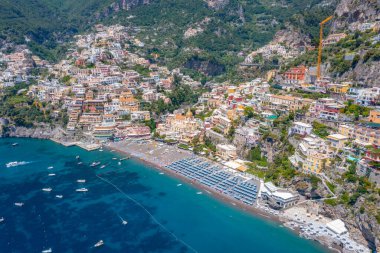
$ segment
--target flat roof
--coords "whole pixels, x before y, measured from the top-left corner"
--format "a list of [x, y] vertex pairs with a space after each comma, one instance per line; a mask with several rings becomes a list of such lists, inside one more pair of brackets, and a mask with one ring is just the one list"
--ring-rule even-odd
[[334, 134], [327, 136], [327, 138], [332, 139], [339, 140], [343, 140], [348, 139], [348, 137], [344, 135], [340, 134]]
[[345, 226], [344, 222], [342, 220], [338, 219], [336, 219], [326, 224], [327, 228], [334, 232], [335, 233], [340, 235], [345, 233], [347, 232], [347, 228]]
[[311, 125], [303, 122], [294, 122], [295, 125], [299, 125], [305, 127], [313, 127]]

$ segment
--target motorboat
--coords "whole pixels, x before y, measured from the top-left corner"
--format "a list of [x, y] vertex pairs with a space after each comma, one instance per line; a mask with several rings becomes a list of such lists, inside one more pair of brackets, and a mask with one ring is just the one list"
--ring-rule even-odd
[[182, 184], [177, 184], [177, 187], [182, 186]]
[[50, 166], [46, 169], [50, 169], [48, 170], [55, 168], [52, 166]]
[[78, 155], [77, 154], [76, 159], [79, 159], [81, 157]]
[[99, 247], [103, 245], [104, 245], [104, 244], [103, 240], [101, 240], [97, 242], [94, 246], [95, 247]]
[[54, 197], [61, 199], [63, 198], [63, 195], [57, 195]]
[[49, 174], [47, 175], [49, 176], [55, 176], [57, 174], [51, 173]]
[[28, 162], [23, 161], [19, 162], [17, 161], [13, 161], [15, 162], [10, 162], [6, 164], [6, 166], [7, 168], [14, 167], [21, 165], [24, 165], [28, 163]]
[[117, 158], [115, 157], [112, 158], [113, 160], [117, 160]]
[[85, 183], [87, 181], [84, 179], [79, 179], [78, 178], [77, 183]]
[[18, 143], [13, 143], [12, 146], [18, 146]]
[[118, 165], [121, 165], [121, 162], [118, 162]]
[[13, 204], [16, 206], [21, 207], [25, 204], [21, 202], [17, 202]]
[[200, 191], [195, 194], [199, 194], [198, 195], [204, 194]]
[[2, 217], [0, 219], [0, 223], [2, 223], [5, 219]]
[[103, 165], [99, 168], [102, 169], [106, 167], [106, 165]]
[[90, 166], [93, 167], [97, 166], [101, 163], [99, 162], [93, 162], [93, 164], [92, 162]]
[[42, 191], [49, 192], [53, 191], [51, 190], [53, 189], [49, 187], [47, 188], [43, 188]]
[[50, 247], [49, 249], [44, 250], [40, 253], [52, 253], [52, 249]]
[[78, 192], [86, 192], [89, 190], [86, 188], [80, 188], [75, 190]]
[[82, 163], [83, 162], [78, 162], [78, 165], [81, 165]]

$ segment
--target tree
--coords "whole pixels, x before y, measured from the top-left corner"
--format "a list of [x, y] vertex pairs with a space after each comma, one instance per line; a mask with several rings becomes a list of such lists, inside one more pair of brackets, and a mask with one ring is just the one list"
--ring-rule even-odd
[[254, 111], [252, 107], [247, 106], [247, 107], [244, 108], [244, 115], [249, 119], [253, 117], [254, 115]]

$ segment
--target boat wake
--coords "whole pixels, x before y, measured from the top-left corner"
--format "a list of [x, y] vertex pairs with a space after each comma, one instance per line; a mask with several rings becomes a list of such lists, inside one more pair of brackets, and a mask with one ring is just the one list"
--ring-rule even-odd
[[13, 161], [15, 162], [10, 162], [4, 165], [7, 167], [7, 168], [21, 166], [21, 165], [25, 165], [30, 163], [32, 162], [23, 161], [17, 162], [19, 161]]
[[117, 186], [110, 181], [98, 175], [96, 175], [98, 178], [114, 187], [117, 190], [127, 198], [132, 201], [137, 205], [143, 209], [151, 218], [151, 219], [165, 231], [171, 235], [175, 240], [179, 242], [192, 251], [198, 253], [195, 249], [185, 242], [179, 238], [172, 232], [161, 223], [139, 202], [127, 194], [123, 191]]

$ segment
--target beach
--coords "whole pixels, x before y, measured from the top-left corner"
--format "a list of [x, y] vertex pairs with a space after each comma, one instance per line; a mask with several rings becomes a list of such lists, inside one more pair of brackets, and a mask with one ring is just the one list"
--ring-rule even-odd
[[319, 242], [327, 247], [333, 252], [370, 252], [365, 246], [357, 243], [348, 236], [343, 237], [335, 236], [327, 230], [326, 224], [332, 220], [321, 216], [316, 217], [308, 213], [307, 207], [302, 205], [280, 211], [274, 211], [259, 202], [251, 206], [247, 205], [212, 188], [190, 179], [165, 167], [174, 162], [195, 156], [192, 152], [180, 149], [175, 146], [168, 145], [150, 140], [128, 140], [119, 142], [109, 143], [105, 146], [109, 149], [140, 160], [152, 166], [169, 175], [180, 179], [188, 183], [222, 201], [242, 210], [250, 213], [278, 223], [285, 226], [302, 237]]

